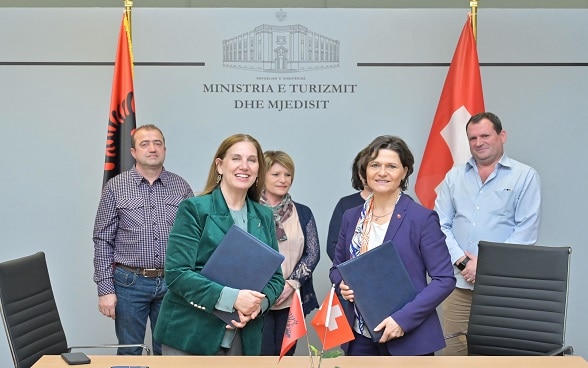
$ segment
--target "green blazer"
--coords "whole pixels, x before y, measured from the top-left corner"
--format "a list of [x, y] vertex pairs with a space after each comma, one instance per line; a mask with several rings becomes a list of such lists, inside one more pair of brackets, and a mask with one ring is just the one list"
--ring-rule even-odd
[[[211, 281], [200, 275], [200, 271], [230, 227], [234, 223], [221, 191], [217, 188], [210, 194], [186, 199], [180, 204], [168, 241], [165, 265], [165, 278], [168, 288], [161, 307], [154, 334], [156, 340], [171, 347], [197, 355], [215, 355], [219, 349], [225, 332], [226, 324], [212, 313], [224, 286]], [[273, 215], [271, 209], [247, 198], [248, 232], [278, 251]], [[259, 317], [247, 323], [240, 333], [244, 355], [259, 355], [261, 350], [263, 319]], [[284, 280], [280, 266], [262, 292], [266, 295], [270, 305], [274, 304], [284, 287]], [[238, 270], [227, 270], [227, 272], [238, 272]]]

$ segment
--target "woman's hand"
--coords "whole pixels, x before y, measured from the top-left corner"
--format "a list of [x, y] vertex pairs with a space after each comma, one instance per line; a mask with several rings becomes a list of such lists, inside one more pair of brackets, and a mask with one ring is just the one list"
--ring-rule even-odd
[[351, 290], [349, 286], [344, 283], [344, 281], [341, 281], [340, 286], [340, 291], [343, 298], [344, 299], [350, 302], [353, 302], [354, 300], [354, 294], [353, 290]]
[[286, 282], [283, 290], [279, 297], [277, 299], [275, 303], [275, 305], [279, 305], [285, 301], [294, 293], [295, 289], [287, 282]]
[[256, 291], [248, 290], [239, 290], [237, 298], [234, 304], [234, 308], [238, 313], [239, 317], [239, 321], [231, 320], [232, 325], [225, 326], [230, 329], [233, 328], [243, 328], [250, 321], [254, 319], [261, 314], [261, 304], [265, 296], [264, 294]]
[[251, 290], [239, 290], [237, 298], [234, 304], [235, 310], [246, 316], [250, 316], [254, 314], [257, 316], [259, 310], [262, 302], [265, 297], [263, 293]]
[[373, 331], [379, 331], [383, 330], [383, 334], [378, 343], [384, 343], [390, 340], [398, 338], [404, 336], [404, 330], [396, 322], [392, 317], [388, 317], [380, 323]]
[[250, 315], [246, 315], [239, 311], [238, 312], [239, 317], [239, 321], [231, 320], [232, 325], [227, 325], [226, 327], [227, 329], [244, 328], [248, 322], [255, 319], [255, 318], [261, 314], [261, 307], [259, 307], [259, 309]]

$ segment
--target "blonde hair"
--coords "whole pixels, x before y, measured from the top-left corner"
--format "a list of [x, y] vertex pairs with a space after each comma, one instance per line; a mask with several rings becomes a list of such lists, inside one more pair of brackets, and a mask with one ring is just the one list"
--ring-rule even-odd
[[264, 157], [267, 170], [268, 170], [276, 163], [281, 165], [289, 171], [291, 175], [291, 181], [293, 184], [295, 170], [295, 166], [293, 161], [291, 157], [286, 153], [282, 151], [275, 151], [269, 150], [264, 152]]

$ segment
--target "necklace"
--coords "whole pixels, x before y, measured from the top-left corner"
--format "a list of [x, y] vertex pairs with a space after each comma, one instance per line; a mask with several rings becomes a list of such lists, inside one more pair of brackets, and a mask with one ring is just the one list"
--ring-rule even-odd
[[373, 222], [374, 221], [378, 221], [382, 218], [384, 218], [390, 215], [394, 212], [396, 204], [397, 204], [402, 194], [402, 192], [400, 192], [397, 199], [391, 212], [381, 215], [379, 215], [379, 216], [372, 213]]
[[373, 220], [376, 221], [380, 221], [378, 220], [392, 214], [394, 211], [393, 209], [392, 211], [386, 214], [378, 216], [376, 215], [371, 215], [373, 216]]

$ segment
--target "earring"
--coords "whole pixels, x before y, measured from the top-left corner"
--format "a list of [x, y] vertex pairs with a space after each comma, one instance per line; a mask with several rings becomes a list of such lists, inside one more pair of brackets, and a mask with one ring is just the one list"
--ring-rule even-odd
[[216, 184], [217, 184], [221, 181], [222, 177], [222, 175], [220, 174], [218, 174], [216, 180]]

